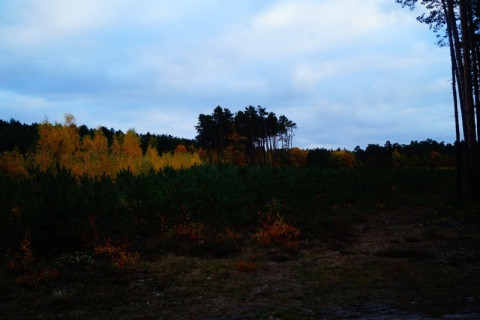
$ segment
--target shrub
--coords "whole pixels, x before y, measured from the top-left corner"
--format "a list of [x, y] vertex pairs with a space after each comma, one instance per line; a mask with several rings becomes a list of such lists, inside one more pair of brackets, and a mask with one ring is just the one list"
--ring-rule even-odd
[[132, 253], [128, 251], [128, 244], [126, 241], [119, 245], [113, 245], [110, 238], [107, 238], [103, 244], [98, 246], [94, 249], [95, 255], [96, 257], [103, 258], [108, 260], [117, 268], [121, 269], [126, 267], [135, 265], [138, 261], [140, 257], [138, 253]]
[[193, 221], [190, 215], [186, 213], [186, 215], [179, 217], [178, 221], [174, 224], [173, 229], [173, 237], [178, 240], [192, 242], [196, 244], [203, 244], [207, 240], [207, 236], [206, 227], [202, 222]]
[[268, 206], [268, 211], [264, 213], [260, 212], [260, 220], [262, 221], [263, 225], [255, 235], [258, 242], [265, 246], [281, 246], [288, 249], [296, 249], [298, 246], [298, 239], [300, 235], [300, 230], [290, 224], [285, 222], [281, 214], [277, 211], [279, 204], [275, 199]]

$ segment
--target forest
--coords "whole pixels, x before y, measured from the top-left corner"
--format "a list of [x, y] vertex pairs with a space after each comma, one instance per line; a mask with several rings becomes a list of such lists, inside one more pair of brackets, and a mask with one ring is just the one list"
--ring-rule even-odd
[[[18, 120], [0, 121], [0, 157], [1, 249], [4, 253], [18, 251], [18, 245], [27, 240], [35, 252], [46, 254], [61, 254], [69, 250], [85, 250], [101, 239], [120, 241], [134, 237], [185, 237], [205, 241], [207, 227], [217, 231], [259, 223], [258, 211], [274, 203], [291, 209], [278, 219], [307, 219], [297, 213], [317, 208], [329, 213], [331, 206], [369, 206], [385, 200], [393, 193], [417, 193], [449, 190], [455, 184], [450, 182], [455, 175], [455, 146], [431, 140], [413, 141], [408, 145], [386, 142], [384, 146], [369, 144], [364, 151], [359, 146], [352, 151], [319, 149], [305, 150], [292, 146], [294, 123], [284, 116], [278, 117], [262, 108], [249, 107], [234, 114], [218, 106], [211, 115], [200, 114], [195, 141], [166, 135], [138, 134], [132, 129], [125, 133], [102, 127], [90, 129], [84, 125], [78, 126], [73, 115], [66, 113], [64, 123], [21, 124]], [[95, 237], [85, 237], [93, 232]]]
[[[101, 127], [93, 129], [83, 125], [77, 126], [73, 115], [67, 115], [64, 124], [39, 123], [23, 124], [14, 118], [7, 121], [0, 119], [0, 154], [2, 154], [2, 171], [26, 170], [27, 161], [29, 166], [38, 166], [40, 147], [53, 153], [51, 157], [59, 156], [61, 152], [72, 155], [84, 154], [75, 160], [85, 162], [88, 157], [92, 162], [83, 166], [98, 166], [98, 157], [102, 151], [104, 159], [117, 157], [115, 165], [105, 162], [105, 175], [129, 167], [121, 164], [119, 151], [137, 157], [137, 167], [143, 160], [144, 170], [151, 165], [155, 169], [163, 167], [155, 157], [174, 155], [185, 151], [193, 157], [197, 156], [204, 163], [219, 163], [241, 165], [301, 166], [327, 168], [350, 167], [419, 167], [456, 168], [458, 147], [465, 149], [464, 141], [452, 144], [428, 139], [421, 141], [412, 141], [408, 144], [393, 143], [386, 141], [383, 145], [369, 144], [363, 149], [358, 145], [354, 150], [317, 148], [313, 149], [302, 149], [291, 146], [296, 125], [283, 115], [278, 120], [273, 111], [267, 114], [264, 108], [251, 106], [239, 112], [235, 116], [227, 109], [216, 107], [211, 115], [200, 114], [197, 127], [198, 135], [195, 139], [178, 138], [167, 134], [138, 133], [132, 129], [124, 133], [118, 130]], [[70, 149], [61, 150], [61, 146], [67, 143], [73, 143]], [[55, 166], [52, 159], [49, 166]], [[37, 160], [32, 159], [36, 152]], [[97, 156], [91, 154], [94, 149]], [[17, 165], [23, 164], [23, 170]], [[73, 170], [73, 166], [67, 167]]]
[[[57, 250], [86, 249], [82, 239], [88, 220], [99, 225], [91, 226], [105, 237], [127, 238], [140, 234], [152, 236], [167, 225], [178, 223], [178, 219], [205, 224], [216, 228], [238, 226], [256, 222], [258, 210], [272, 201], [277, 201], [297, 211], [320, 206], [327, 208], [331, 205], [372, 205], [398, 188], [407, 193], [452, 187], [439, 179], [449, 180], [455, 176], [455, 146], [429, 139], [404, 145], [387, 141], [384, 146], [369, 144], [364, 151], [359, 146], [352, 151], [319, 149], [305, 150], [291, 146], [295, 124], [284, 116], [278, 117], [262, 108], [249, 107], [233, 115], [229, 110], [216, 107], [212, 115], [199, 115], [198, 138], [191, 140], [164, 135], [138, 134], [132, 129], [125, 133], [102, 127], [90, 129], [84, 125], [77, 126], [73, 115], [66, 113], [64, 123], [21, 124], [18, 120], [0, 121], [0, 145], [1, 215], [3, 223], [1, 233], [2, 250], [11, 250], [26, 237], [42, 252], [47, 254], [53, 244], [72, 245]], [[414, 175], [419, 179], [407, 180]]]
[[[302, 252], [309, 252], [307, 244], [318, 239], [342, 239], [351, 231], [351, 225], [365, 220], [366, 212], [382, 212], [406, 203], [411, 203], [437, 195], [446, 195], [447, 199], [456, 199], [457, 163], [456, 153], [458, 146], [429, 139], [404, 145], [387, 141], [384, 145], [370, 144], [364, 149], [357, 147], [353, 150], [302, 149], [293, 146], [295, 123], [284, 116], [278, 117], [262, 108], [249, 107], [234, 114], [218, 106], [211, 115], [199, 115], [196, 139], [191, 140], [168, 135], [140, 134], [133, 129], [123, 132], [101, 127], [93, 129], [77, 124], [74, 115], [66, 114], [63, 123], [22, 124], [19, 120], [0, 121], [0, 289], [10, 295], [32, 289], [43, 290], [49, 286], [61, 286], [77, 279], [97, 279], [101, 285], [110, 277], [129, 278], [133, 272], [147, 272], [150, 259], [165, 261], [166, 257], [189, 257], [232, 263], [233, 272], [254, 272], [268, 259], [293, 259]], [[465, 223], [474, 217], [474, 206], [466, 205], [461, 218], [455, 216], [455, 223]], [[432, 217], [433, 221], [449, 221], [452, 211], [442, 211], [441, 215]], [[259, 258], [270, 251], [277, 258]]]

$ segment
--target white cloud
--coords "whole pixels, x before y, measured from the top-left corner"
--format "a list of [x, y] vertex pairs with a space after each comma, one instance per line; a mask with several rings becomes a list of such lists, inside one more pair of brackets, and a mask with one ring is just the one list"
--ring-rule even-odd
[[44, 0], [40, 1], [33, 1], [27, 2], [20, 12], [16, 12], [17, 19], [14, 24], [2, 25], [0, 31], [10, 44], [23, 45], [36, 45], [45, 44], [45, 42], [60, 40], [66, 37], [98, 28], [105, 23], [106, 19], [105, 10], [101, 10], [100, 2], [91, 0], [81, 1]]
[[246, 59], [253, 56], [271, 59], [299, 54], [303, 56], [313, 52], [330, 51], [334, 49], [356, 46], [361, 42], [376, 41], [368, 38], [370, 32], [376, 32], [380, 28], [387, 28], [397, 21], [396, 15], [382, 13], [376, 6], [377, 1], [333, 0], [320, 1], [304, 0], [298, 1], [282, 1], [271, 7], [267, 8], [242, 24], [234, 26], [226, 31], [221, 38], [225, 45], [230, 46], [232, 51]]
[[10, 91], [0, 90], [0, 119], [7, 120], [11, 118], [18, 120], [23, 123], [31, 124], [32, 123], [39, 123], [46, 119], [47, 119], [51, 122], [62, 122], [63, 118], [63, 114], [68, 113], [63, 106], [55, 102], [41, 96], [31, 95], [27, 95]]
[[57, 107], [55, 103], [45, 99], [41, 97], [31, 96], [27, 96], [19, 94], [12, 92], [0, 90], [0, 99], [2, 102], [2, 110], [8, 109], [12, 110], [19, 109], [27, 110], [33, 112], [37, 110], [43, 110]]
[[77, 116], [78, 122], [93, 126], [102, 125], [124, 130], [134, 126], [139, 132], [158, 132], [194, 138], [198, 113], [212, 113], [214, 106], [220, 105], [234, 112], [250, 105], [260, 105], [277, 114], [284, 114], [298, 124], [295, 140], [305, 146], [320, 144], [350, 147], [383, 140], [392, 139], [402, 131], [418, 135], [417, 139], [440, 136], [433, 125], [422, 125], [422, 120], [437, 124], [443, 130], [443, 121], [451, 115], [448, 52], [433, 45], [435, 38], [426, 27], [415, 21], [416, 12], [403, 9], [392, 0], [298, 0], [294, 1], [212, 0], [201, 1], [191, 0], [101, 0], [25, 0], [12, 7], [16, 0], [6, 0], [0, 4], [0, 49], [2, 56], [0, 63], [0, 89], [18, 97], [0, 100], [0, 117], [26, 119], [19, 108], [6, 107], [14, 105], [26, 106], [23, 114], [38, 115], [33, 121], [41, 121], [46, 113], [52, 119], [61, 121], [63, 113], [70, 112]]

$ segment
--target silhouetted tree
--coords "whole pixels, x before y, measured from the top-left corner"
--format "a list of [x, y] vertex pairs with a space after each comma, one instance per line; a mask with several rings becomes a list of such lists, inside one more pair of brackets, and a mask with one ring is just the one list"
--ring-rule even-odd
[[[242, 141], [242, 148], [246, 158], [249, 163], [257, 163], [272, 164], [276, 162], [278, 144], [281, 143], [283, 149], [292, 148], [293, 131], [296, 127], [296, 124], [283, 115], [278, 119], [274, 112], [269, 112], [264, 108], [260, 106], [256, 107], [250, 106], [233, 114], [228, 109], [217, 106], [211, 115], [200, 114], [198, 118], [198, 123], [195, 127], [198, 134], [196, 138], [200, 147], [205, 149], [211, 160], [214, 151], [222, 157], [226, 149], [235, 141]], [[229, 149], [230, 157], [233, 149], [238, 153], [238, 146]], [[235, 133], [235, 139], [232, 139], [232, 133]]]
[[21, 123], [13, 118], [8, 121], [0, 120], [0, 153], [4, 151], [13, 151], [14, 148], [17, 148], [20, 152], [24, 153], [33, 148], [38, 140], [38, 124], [34, 123], [30, 125]]
[[[480, 196], [480, 159], [478, 142], [480, 135], [480, 111], [478, 107], [480, 100], [480, 87], [479, 83], [480, 71], [480, 23], [480, 9], [478, 1], [460, 0], [394, 0], [404, 7], [414, 8], [417, 3], [423, 4], [428, 12], [421, 15], [416, 20], [428, 24], [437, 35], [439, 45], [444, 46], [447, 38], [450, 51], [452, 70], [452, 88], [456, 126], [457, 146], [460, 146], [459, 125], [457, 101], [460, 105], [463, 133], [467, 148], [468, 183], [470, 192], [476, 196]], [[460, 149], [457, 149], [458, 166], [460, 170]], [[462, 186], [459, 180], [458, 187]], [[443, 30], [443, 34], [437, 33]]]
[[330, 151], [324, 148], [315, 148], [317, 149], [309, 150], [307, 158], [307, 165], [309, 166], [325, 168], [328, 167], [329, 163], [330, 155]]

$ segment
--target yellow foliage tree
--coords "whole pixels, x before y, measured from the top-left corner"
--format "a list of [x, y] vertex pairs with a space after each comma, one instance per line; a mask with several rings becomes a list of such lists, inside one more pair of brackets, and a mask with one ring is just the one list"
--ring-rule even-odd
[[123, 154], [129, 157], [133, 158], [137, 158], [142, 156], [142, 151], [140, 145], [140, 140], [137, 134], [134, 129], [129, 129], [125, 135], [123, 140], [122, 149]]
[[88, 135], [81, 139], [74, 116], [70, 114], [65, 114], [63, 124], [56, 123], [52, 124], [46, 120], [38, 126], [39, 139], [35, 150], [25, 157], [17, 150], [0, 154], [0, 171], [13, 176], [23, 176], [28, 175], [28, 167], [32, 166], [42, 171], [57, 172], [58, 168], [65, 168], [77, 176], [87, 175], [93, 177], [109, 176], [114, 177], [120, 170], [129, 170], [134, 174], [147, 173], [152, 169], [157, 171], [167, 166], [176, 169], [185, 169], [202, 163], [199, 153], [194, 148], [188, 149], [183, 145], [177, 146], [174, 153], [166, 153], [161, 156], [158, 155], [156, 138], [152, 137], [145, 155], [142, 154], [140, 138], [133, 128], [128, 130], [126, 134], [121, 133], [114, 135], [111, 147], [100, 126], [95, 130], [93, 136]]
[[38, 128], [39, 138], [36, 150], [33, 155], [33, 162], [40, 170], [45, 171], [49, 170], [56, 173], [57, 167], [63, 167], [76, 173], [78, 168], [77, 157], [80, 150], [80, 138], [74, 116], [70, 114], [65, 114], [64, 119], [65, 119], [64, 124], [51, 124], [47, 121], [44, 121]]
[[105, 137], [101, 128], [97, 128], [94, 133], [94, 137], [86, 136], [82, 142], [82, 151], [83, 173], [93, 177], [100, 177], [103, 175], [113, 176], [115, 172], [115, 168], [114, 163], [109, 151], [108, 141], [106, 137]]
[[163, 163], [160, 156], [159, 157], [158, 152], [156, 148], [151, 146], [148, 146], [146, 153], [143, 158], [142, 171], [143, 173], [147, 173], [150, 169], [157, 171], [163, 168]]
[[164, 153], [160, 158], [161, 168], [170, 167], [177, 170], [190, 168], [195, 165], [198, 165], [202, 163], [202, 161], [197, 153], [193, 154], [187, 153], [177, 153], [172, 155], [171, 153]]

